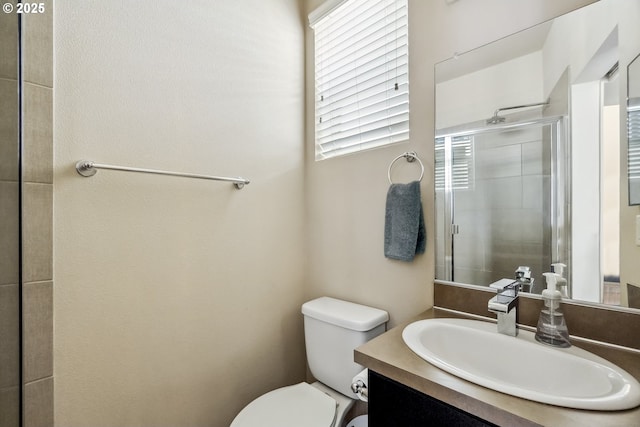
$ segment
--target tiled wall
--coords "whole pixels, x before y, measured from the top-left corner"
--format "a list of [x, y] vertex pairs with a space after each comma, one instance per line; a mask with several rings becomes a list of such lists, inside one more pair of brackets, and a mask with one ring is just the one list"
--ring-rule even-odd
[[19, 119], [18, 76], [18, 19], [16, 15], [1, 13], [0, 18], [0, 80], [0, 254], [0, 331], [0, 427], [18, 427], [20, 418], [20, 337], [19, 254], [19, 217], [20, 213], [18, 151]]
[[[454, 257], [454, 281], [473, 284], [486, 285], [505, 277], [513, 277], [516, 267], [523, 265], [531, 267], [537, 282], [542, 283], [540, 274], [548, 269], [551, 262], [549, 252], [550, 226], [543, 221], [549, 216], [549, 204], [546, 195], [550, 194], [550, 175], [549, 152], [545, 153], [544, 134], [549, 132], [548, 126], [540, 127], [536, 126], [497, 133], [485, 133], [474, 136], [473, 149], [474, 165], [470, 189], [455, 190], [455, 222], [461, 231], [455, 236]], [[444, 219], [442, 209], [437, 208], [437, 224], [441, 229]], [[442, 253], [438, 253], [438, 274], [442, 276], [443, 261]], [[443, 192], [439, 190], [436, 194], [437, 203], [443, 203]], [[440, 231], [436, 239], [444, 238]]]
[[53, 0], [45, 1], [45, 13], [23, 15], [23, 180], [23, 336], [24, 426], [53, 426], [53, 272], [52, 263], [53, 141], [52, 129], [53, 121], [52, 105], [53, 97]]

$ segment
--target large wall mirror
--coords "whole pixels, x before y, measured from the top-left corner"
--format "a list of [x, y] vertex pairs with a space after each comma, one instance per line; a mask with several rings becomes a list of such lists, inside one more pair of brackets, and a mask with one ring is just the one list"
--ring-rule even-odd
[[561, 290], [567, 298], [619, 307], [640, 308], [640, 246], [636, 244], [636, 234], [640, 232], [639, 187], [637, 200], [633, 200], [633, 155], [632, 120], [627, 121], [640, 98], [640, 59], [635, 59], [640, 52], [640, 0], [603, 0], [435, 65], [436, 118], [435, 152], [436, 222], [436, 281], [486, 286], [503, 278], [514, 278], [519, 266], [528, 266], [534, 280], [529, 292], [539, 294], [545, 286], [542, 274], [554, 268], [566, 278]]
[[640, 205], [640, 54], [627, 66], [627, 101], [628, 151], [629, 201], [629, 205]]

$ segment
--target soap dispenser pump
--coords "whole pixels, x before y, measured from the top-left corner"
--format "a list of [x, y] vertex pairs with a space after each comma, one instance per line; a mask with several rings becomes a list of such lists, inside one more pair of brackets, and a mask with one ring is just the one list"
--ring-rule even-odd
[[566, 264], [558, 262], [551, 264], [552, 272], [559, 274], [560, 277], [557, 280], [556, 284], [556, 288], [561, 294], [563, 298], [569, 298], [568, 291], [568, 286], [567, 279], [563, 275], [564, 268], [566, 268]]
[[562, 295], [556, 288], [557, 280], [561, 277], [558, 273], [543, 273], [547, 284], [547, 289], [542, 291], [544, 306], [540, 314], [537, 326], [535, 337], [537, 341], [553, 346], [566, 348], [571, 346], [568, 330], [562, 311], [560, 310], [560, 306]]

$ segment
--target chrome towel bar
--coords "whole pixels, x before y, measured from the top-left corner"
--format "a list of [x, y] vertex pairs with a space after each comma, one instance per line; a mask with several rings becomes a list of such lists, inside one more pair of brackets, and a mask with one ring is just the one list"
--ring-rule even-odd
[[200, 179], [222, 181], [232, 182], [236, 187], [238, 189], [242, 189], [245, 185], [250, 183], [250, 181], [241, 177], [223, 177], [186, 173], [165, 171], [159, 170], [139, 168], [112, 165], [96, 163], [92, 161], [85, 160], [81, 160], [76, 163], [76, 169], [79, 174], [84, 177], [90, 177], [96, 174], [98, 169], [113, 170], [131, 172], [135, 172], [152, 174], [173, 176]]

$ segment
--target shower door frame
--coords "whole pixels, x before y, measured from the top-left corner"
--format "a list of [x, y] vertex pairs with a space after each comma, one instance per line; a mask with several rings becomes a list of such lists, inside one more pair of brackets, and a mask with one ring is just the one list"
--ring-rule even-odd
[[454, 255], [454, 238], [458, 228], [455, 222], [455, 205], [452, 170], [453, 157], [452, 150], [452, 138], [457, 137], [501, 132], [529, 126], [550, 126], [551, 135], [550, 160], [550, 201], [549, 224], [551, 228], [550, 249], [552, 262], [562, 262], [567, 265], [565, 276], [568, 282], [567, 291], [571, 296], [571, 270], [570, 266], [571, 244], [570, 180], [571, 174], [570, 166], [569, 121], [568, 116], [548, 116], [534, 119], [473, 127], [459, 127], [444, 129], [437, 132], [435, 138], [444, 138], [444, 189], [443, 224], [437, 224], [436, 214], [436, 227], [444, 227], [444, 277], [437, 277], [436, 280], [457, 283], [454, 273], [455, 260]]

